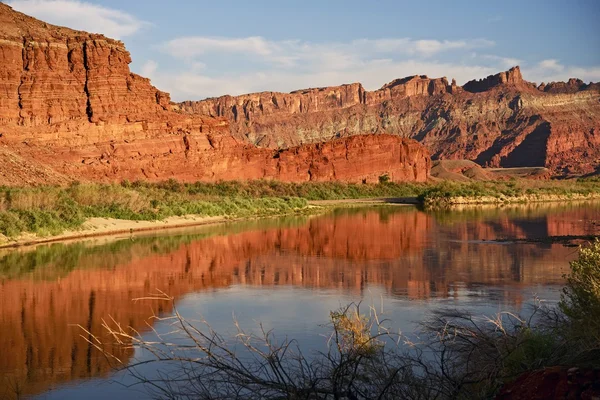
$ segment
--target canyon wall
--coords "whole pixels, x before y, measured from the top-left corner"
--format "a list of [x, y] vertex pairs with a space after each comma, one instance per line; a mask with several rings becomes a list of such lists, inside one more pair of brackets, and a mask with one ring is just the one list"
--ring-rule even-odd
[[425, 76], [415, 76], [396, 80], [375, 91], [367, 91], [358, 83], [347, 85], [298, 91], [288, 93], [264, 92], [233, 97], [229, 96], [176, 104], [176, 108], [191, 114], [226, 118], [230, 123], [230, 130], [236, 138], [264, 147], [282, 148], [362, 133], [384, 132], [418, 140], [428, 148], [434, 159], [470, 159], [484, 166], [499, 167], [537, 166], [550, 168], [557, 175], [578, 175], [592, 173], [600, 169], [600, 85], [584, 83], [576, 78], [566, 82], [554, 82], [537, 86], [524, 80], [518, 66], [480, 80], [471, 81], [460, 87], [453, 81], [449, 84], [446, 78], [431, 79]]
[[[345, 138], [330, 143], [291, 148], [286, 151], [258, 148], [253, 144], [231, 135], [227, 118], [185, 113], [173, 109], [168, 94], [153, 87], [149, 80], [129, 72], [131, 58], [123, 43], [103, 36], [51, 25], [14, 11], [7, 5], [0, 3], [0, 184], [15, 185], [45, 183], [64, 183], [72, 180], [119, 181], [123, 179], [163, 180], [172, 178], [184, 181], [244, 180], [261, 178], [294, 181], [377, 181], [379, 176], [386, 174], [394, 181], [423, 181], [427, 179], [430, 165], [428, 152], [416, 142], [387, 135], [369, 135], [349, 140]], [[351, 102], [353, 93], [349, 90], [339, 102]]]
[[[153, 87], [148, 80], [129, 71], [131, 59], [123, 43], [100, 35], [54, 26], [21, 14], [0, 2], [0, 184], [64, 183], [73, 180], [117, 181], [124, 179], [162, 180], [172, 178], [182, 180], [256, 179], [373, 181], [384, 173], [396, 181], [428, 179], [429, 153], [433, 159], [468, 159], [488, 167], [548, 167], [554, 175], [586, 175], [600, 171], [600, 85], [575, 79], [538, 85], [525, 81], [518, 67], [460, 86], [443, 78], [429, 78], [423, 75], [394, 80], [375, 91], [367, 91], [359, 83], [285, 93], [266, 92], [174, 104], [168, 94]], [[357, 134], [364, 137], [356, 141], [346, 139]], [[389, 145], [394, 156], [382, 154]], [[371, 134], [392, 134], [399, 139]], [[419, 141], [425, 149], [408, 139]]]

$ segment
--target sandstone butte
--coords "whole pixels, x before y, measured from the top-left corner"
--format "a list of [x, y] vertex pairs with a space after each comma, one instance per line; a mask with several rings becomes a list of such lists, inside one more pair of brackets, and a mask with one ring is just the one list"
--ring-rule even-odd
[[600, 172], [600, 83], [587, 84], [577, 79], [538, 85], [524, 80], [518, 66], [484, 79], [471, 81], [460, 87], [444, 78], [429, 78], [424, 75], [395, 80], [374, 91], [366, 91], [360, 83], [331, 87], [301, 90], [289, 93], [263, 92], [234, 97], [228, 96], [178, 104], [179, 108], [187, 113], [228, 118], [232, 134], [237, 138], [266, 148], [286, 148], [304, 143], [360, 134], [384, 132], [418, 140], [428, 148], [433, 159], [446, 160], [468, 159], [488, 167], [547, 167], [556, 175], [581, 175]]
[[364, 135], [280, 149], [261, 148], [230, 133], [228, 118], [185, 113], [171, 103], [169, 95], [153, 87], [149, 80], [130, 72], [129, 65], [131, 59], [122, 42], [103, 36], [51, 25], [15, 11], [0, 2], [0, 184], [62, 183], [71, 180], [117, 181], [125, 179], [165, 180], [171, 178], [186, 181], [244, 180], [261, 178], [295, 182], [321, 181], [376, 182], [381, 175], [387, 174], [392, 181], [424, 181], [428, 179], [431, 163], [428, 150], [416, 141], [394, 135]]

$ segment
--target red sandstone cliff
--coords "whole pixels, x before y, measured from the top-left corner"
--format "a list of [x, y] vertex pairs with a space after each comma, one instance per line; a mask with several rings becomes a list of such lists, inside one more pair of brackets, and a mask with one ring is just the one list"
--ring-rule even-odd
[[[396, 180], [426, 180], [429, 166], [427, 151], [410, 141], [369, 135], [355, 141], [344, 137], [362, 134], [387, 133], [420, 141], [435, 159], [470, 159], [486, 167], [546, 166], [558, 175], [594, 173], [600, 170], [600, 86], [576, 80], [536, 85], [524, 80], [518, 67], [458, 87], [454, 81], [415, 76], [395, 80], [374, 91], [366, 91], [359, 83], [287, 93], [267, 92], [172, 104], [167, 94], [153, 87], [148, 80], [129, 72], [130, 56], [122, 43], [99, 35], [53, 26], [16, 12], [0, 2], [0, 184], [19, 184], [87, 179], [107, 181], [125, 179], [162, 180], [166, 179], [203, 180], [272, 178], [292, 181], [325, 180], [371, 181], [384, 173]], [[305, 144], [340, 140], [327, 145], [305, 146]], [[390, 146], [395, 157], [378, 152]]]
[[172, 110], [169, 95], [153, 87], [147, 79], [130, 72], [128, 65], [131, 59], [122, 42], [102, 36], [50, 25], [15, 11], [0, 2], [0, 184], [16, 184], [60, 182], [75, 179], [109, 181], [128, 179], [162, 180], [172, 178], [191, 181], [201, 180], [274, 178], [289, 181], [319, 180], [372, 181], [386, 173], [394, 180], [427, 180], [430, 163], [428, 152], [416, 142], [392, 136], [372, 135], [279, 151], [260, 148], [231, 136], [226, 118], [193, 115]]
[[550, 168], [556, 174], [582, 174], [594, 172], [600, 168], [600, 84], [587, 84], [575, 79], [538, 86], [524, 80], [518, 66], [508, 71], [470, 82], [459, 88], [454, 81], [449, 85], [446, 78], [432, 79], [425, 76], [415, 76], [396, 80], [372, 92], [367, 91], [358, 83], [333, 87], [303, 90], [290, 93], [264, 92], [233, 97], [227, 96], [200, 101], [179, 103], [178, 107], [188, 113], [228, 118], [233, 136], [264, 147], [283, 148], [304, 143], [368, 132], [385, 132], [416, 139], [429, 149], [434, 159], [470, 159], [482, 165], [497, 167], [542, 166]]

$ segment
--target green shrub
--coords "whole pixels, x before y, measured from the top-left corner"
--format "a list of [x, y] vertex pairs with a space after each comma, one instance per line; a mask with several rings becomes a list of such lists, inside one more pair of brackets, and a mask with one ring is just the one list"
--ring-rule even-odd
[[381, 184], [388, 183], [390, 180], [390, 178], [388, 174], [384, 174], [380, 176], [379, 177], [379, 183]]
[[588, 333], [600, 340], [600, 240], [597, 239], [588, 246], [580, 248], [578, 258], [570, 263], [571, 270], [570, 274], [566, 276], [566, 285], [563, 291], [559, 305], [561, 309], [572, 321], [577, 330], [582, 334]]

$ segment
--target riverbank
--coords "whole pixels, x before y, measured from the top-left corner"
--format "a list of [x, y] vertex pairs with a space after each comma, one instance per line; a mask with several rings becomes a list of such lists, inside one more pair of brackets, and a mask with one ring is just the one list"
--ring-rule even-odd
[[65, 231], [56, 235], [40, 236], [34, 233], [24, 232], [15, 237], [0, 236], [0, 249], [12, 248], [59, 242], [64, 242], [90, 238], [103, 237], [152, 231], [171, 230], [208, 225], [213, 225], [258, 218], [267, 218], [282, 217], [288, 215], [322, 214], [334, 208], [361, 207], [373, 205], [414, 205], [417, 198], [375, 198], [371, 199], [319, 200], [307, 202], [307, 207], [283, 214], [236, 217], [220, 216], [208, 217], [200, 215], [187, 215], [170, 217], [160, 220], [135, 220], [111, 218], [88, 218], [79, 229]]
[[90, 218], [77, 230], [68, 230], [56, 235], [44, 236], [38, 236], [33, 233], [24, 233], [14, 238], [2, 237], [0, 243], [0, 249], [14, 247], [31, 246], [39, 244], [68, 241], [95, 237], [110, 236], [122, 234], [129, 234], [139, 232], [183, 228], [223, 223], [232, 221], [224, 217], [206, 217], [195, 215], [187, 215], [187, 216], [167, 218], [163, 220], [151, 221], [146, 221], [124, 220], [112, 218]]
[[240, 219], [321, 212], [333, 207], [378, 204], [419, 204], [431, 208], [464, 205], [524, 203], [559, 201], [587, 200], [600, 198], [600, 179], [563, 181], [533, 181], [519, 180], [488, 182], [434, 182], [422, 184], [382, 182], [378, 184], [306, 183], [300, 184], [264, 181], [183, 184], [172, 180], [156, 184], [141, 182], [114, 184], [74, 184], [67, 187], [49, 186], [17, 188], [9, 187], [0, 188], [0, 247], [7, 247], [110, 234], [208, 224]]
[[462, 182], [444, 181], [425, 188], [418, 196], [420, 203], [427, 207], [447, 207], [451, 206], [492, 204], [493, 205], [521, 203], [550, 202], [561, 202], [600, 199], [600, 180], [596, 178], [583, 179], [539, 181], [520, 179], [522, 180], [494, 181]]

